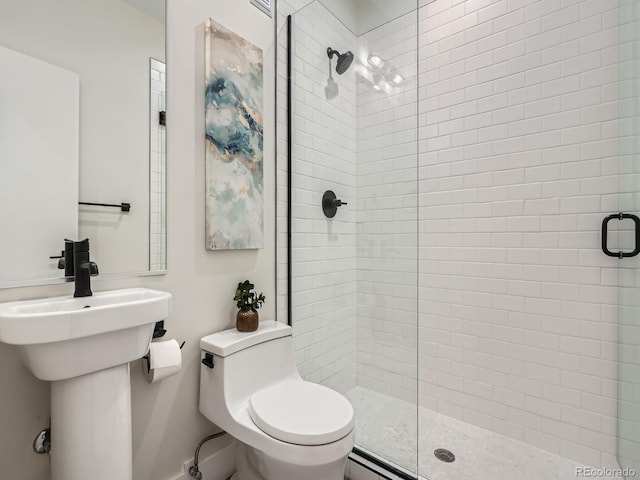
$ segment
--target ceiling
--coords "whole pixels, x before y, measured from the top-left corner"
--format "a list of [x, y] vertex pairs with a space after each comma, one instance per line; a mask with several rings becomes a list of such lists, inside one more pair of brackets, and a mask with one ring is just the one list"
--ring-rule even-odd
[[160, 21], [164, 22], [165, 18], [165, 0], [121, 0], [125, 3], [131, 6]]
[[417, 9], [417, 0], [320, 0], [340, 21], [356, 35], [358, 36], [401, 16]]

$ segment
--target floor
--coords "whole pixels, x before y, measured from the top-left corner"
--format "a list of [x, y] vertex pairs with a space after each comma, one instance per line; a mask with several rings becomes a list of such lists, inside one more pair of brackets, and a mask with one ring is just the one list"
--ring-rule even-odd
[[359, 386], [348, 391], [346, 395], [352, 404], [356, 414], [356, 444], [410, 471], [415, 472], [417, 460], [417, 438], [416, 405], [387, 396]]
[[[564, 480], [577, 478], [576, 469], [582, 466], [573, 461], [518, 441], [423, 408], [417, 409], [415, 404], [396, 399], [361, 387], [355, 387], [346, 394], [356, 411], [356, 441], [358, 445], [410, 471], [415, 472], [417, 463], [420, 476], [430, 480], [514, 480]], [[435, 458], [433, 452], [437, 447], [451, 450], [457, 456], [454, 463], [445, 463]], [[416, 460], [416, 451], [421, 453], [420, 458]]]

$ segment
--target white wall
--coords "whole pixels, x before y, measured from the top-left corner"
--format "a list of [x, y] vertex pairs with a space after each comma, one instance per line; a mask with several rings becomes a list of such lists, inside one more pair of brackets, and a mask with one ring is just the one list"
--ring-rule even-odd
[[[293, 319], [296, 355], [300, 373], [308, 380], [324, 384], [344, 393], [355, 384], [356, 250], [356, 221], [355, 208], [356, 178], [356, 95], [353, 69], [340, 76], [335, 71], [335, 58], [331, 64], [333, 81], [338, 85], [339, 93], [335, 98], [326, 99], [325, 92], [329, 76], [330, 62], [326, 52], [329, 46], [342, 52], [356, 47], [356, 38], [321, 3], [315, 2], [295, 14], [292, 29], [294, 42], [293, 55], [293, 153], [294, 165], [292, 182], [294, 221], [292, 227], [293, 265]], [[326, 218], [321, 207], [323, 192], [330, 189], [349, 205], [341, 207], [333, 219]]]
[[629, 13], [619, 0], [583, 0], [564, 2], [541, 0], [503, 0], [491, 2], [436, 0], [420, 9], [420, 346], [420, 405], [534, 445], [588, 465], [615, 465], [616, 444], [617, 314], [617, 260], [602, 255], [598, 241], [603, 216], [618, 211], [618, 189], [638, 191], [632, 163], [631, 111], [620, 100], [630, 94], [632, 43], [619, 43], [619, 35], [632, 28]]
[[[272, 20], [248, 3], [240, 3], [223, 0], [169, 0], [168, 51], [168, 169], [168, 275], [115, 281], [94, 281], [94, 290], [110, 289], [138, 285], [165, 290], [173, 293], [173, 312], [168, 322], [169, 337], [187, 341], [183, 353], [183, 372], [158, 384], [150, 385], [143, 379], [139, 362], [132, 363], [134, 478], [138, 480], [166, 479], [178, 474], [184, 460], [191, 458], [196, 444], [201, 438], [218, 429], [198, 413], [198, 393], [200, 360], [198, 344], [200, 336], [232, 326], [236, 308], [232, 300], [237, 282], [249, 278], [267, 295], [267, 302], [260, 312], [262, 318], [273, 318], [275, 314], [275, 194], [274, 95], [265, 94], [265, 249], [254, 251], [206, 252], [204, 241], [204, 143], [202, 134], [204, 121], [202, 67], [203, 23], [209, 15], [265, 50], [265, 92], [274, 92], [274, 30]], [[35, 379], [20, 363], [11, 347], [0, 345], [0, 406], [0, 463], [3, 478], [24, 478], [43, 480], [48, 479], [48, 458], [31, 453], [31, 443], [36, 433], [46, 424], [49, 413], [49, 385]], [[0, 301], [72, 293], [72, 285], [0, 290]], [[215, 450], [223, 444], [222, 440], [208, 447]]]
[[[79, 213], [79, 236], [90, 238], [92, 259], [97, 262], [102, 273], [148, 270], [149, 233], [149, 56], [164, 60], [164, 29], [161, 22], [120, 1], [105, 2], [98, 0], [49, 1], [29, 0], [18, 2], [3, 0], [0, 4], [3, 13], [0, 17], [0, 44], [77, 73], [80, 78], [80, 174], [79, 193], [80, 201], [106, 203], [130, 202], [132, 206], [131, 213], [123, 214], [119, 210], [82, 206]], [[56, 120], [54, 112], [47, 112], [48, 119]]]

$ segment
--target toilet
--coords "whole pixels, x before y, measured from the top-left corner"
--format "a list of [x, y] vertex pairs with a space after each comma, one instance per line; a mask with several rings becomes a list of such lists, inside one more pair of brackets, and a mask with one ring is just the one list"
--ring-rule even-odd
[[248, 333], [238, 331], [234, 328], [203, 337], [200, 343], [202, 354], [199, 409], [203, 415], [238, 441], [235, 480], [343, 480], [346, 459], [354, 444], [354, 411], [348, 400], [338, 393], [324, 386], [304, 381], [300, 376], [295, 365], [291, 327], [275, 321], [261, 321], [257, 331]]

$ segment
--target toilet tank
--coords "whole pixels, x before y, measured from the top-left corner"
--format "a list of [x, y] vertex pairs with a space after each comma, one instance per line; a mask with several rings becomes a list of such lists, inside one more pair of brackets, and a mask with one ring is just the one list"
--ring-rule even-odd
[[200, 342], [202, 360], [208, 353], [213, 355], [213, 369], [201, 363], [201, 377], [200, 408], [203, 413], [211, 407], [219, 411], [223, 404], [230, 412], [235, 408], [242, 408], [247, 399], [254, 393], [268, 386], [288, 378], [300, 378], [295, 365], [293, 350], [292, 331], [290, 326], [272, 320], [260, 321], [258, 330], [250, 333], [240, 332], [234, 328], [203, 337]]

